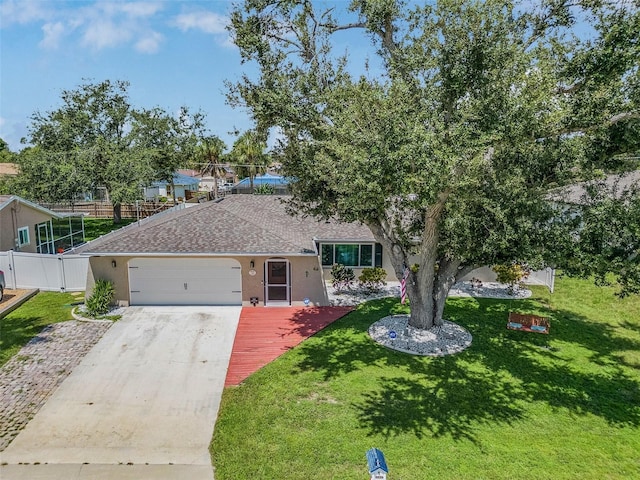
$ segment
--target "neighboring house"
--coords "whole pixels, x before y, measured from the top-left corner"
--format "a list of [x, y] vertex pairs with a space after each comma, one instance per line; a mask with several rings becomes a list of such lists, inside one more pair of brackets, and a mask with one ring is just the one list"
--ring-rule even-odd
[[198, 171], [190, 169], [184, 169], [178, 170], [178, 173], [184, 175], [199, 179], [199, 191], [212, 192], [216, 190], [216, 185], [217, 183], [217, 188], [220, 192], [233, 186], [237, 181], [237, 176], [230, 166], [220, 167], [218, 172], [218, 176], [206, 175], [202, 176]]
[[60, 214], [15, 195], [0, 195], [0, 251], [6, 251], [11, 250], [34, 253], [58, 253], [84, 243], [84, 222], [81, 214]]
[[14, 177], [18, 175], [18, 167], [16, 164], [12, 163], [0, 163], [0, 177], [6, 176], [7, 177]]
[[352, 267], [357, 275], [366, 267], [382, 266], [389, 272], [388, 279], [395, 279], [389, 259], [368, 228], [360, 224], [328, 222], [288, 216], [280, 196], [232, 195], [217, 201], [203, 203], [184, 210], [151, 218], [139, 225], [133, 224], [78, 248], [75, 252], [91, 256], [86, 290], [89, 295], [96, 279], [107, 279], [114, 282], [117, 302], [122, 304], [141, 305], [302, 305], [328, 305], [325, 281], [330, 280], [329, 270], [335, 261]]
[[[285, 177], [269, 173], [265, 173], [264, 175], [257, 175], [253, 180], [253, 186], [254, 190], [263, 185], [269, 185], [274, 188], [274, 193], [280, 195], [284, 195], [288, 193], [289, 182]], [[251, 182], [249, 178], [245, 178], [231, 188], [231, 193], [235, 194], [254, 193], [251, 189]]]
[[186, 191], [198, 192], [201, 179], [178, 173], [175, 173], [173, 177], [173, 187], [175, 188], [175, 192], [173, 192], [171, 182], [163, 181], [157, 181], [152, 183], [152, 185], [144, 188], [144, 194], [145, 200], [156, 200], [161, 197], [170, 198], [182, 199], [186, 198]]
[[197, 170], [191, 169], [180, 169], [176, 172], [179, 174], [194, 178], [200, 178], [200, 174]]

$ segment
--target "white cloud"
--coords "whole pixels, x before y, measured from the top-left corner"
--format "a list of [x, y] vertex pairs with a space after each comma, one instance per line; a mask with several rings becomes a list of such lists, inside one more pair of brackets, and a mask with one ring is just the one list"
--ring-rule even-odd
[[157, 52], [162, 41], [164, 37], [158, 32], [150, 31], [147, 35], [141, 38], [136, 42], [135, 47], [136, 50], [141, 53], [145, 53], [149, 54]]
[[43, 38], [39, 44], [40, 47], [51, 50], [58, 48], [61, 39], [67, 32], [67, 31], [63, 23], [59, 22], [53, 23], [47, 23], [43, 25], [42, 30], [44, 35]]
[[141, 53], [156, 53], [163, 38], [161, 34], [152, 30], [149, 26], [149, 20], [162, 9], [162, 4], [157, 2], [136, 2], [132, 3], [110, 2], [100, 2], [82, 10], [81, 14], [76, 18], [76, 22], [81, 24], [81, 28], [83, 32], [81, 45], [97, 50], [119, 46], [132, 42], [135, 49]]
[[103, 20], [94, 20], [89, 23], [84, 30], [82, 38], [82, 45], [98, 50], [109, 47], [113, 47], [131, 40], [132, 34], [130, 28], [125, 28], [121, 25], [118, 25], [109, 19]]
[[149, 17], [154, 15], [161, 10], [162, 10], [162, 6], [160, 2], [136, 2], [134, 3], [119, 3], [117, 4], [120, 8], [122, 12], [127, 14], [132, 17]]
[[54, 12], [46, 2], [29, 0], [6, 0], [0, 4], [0, 26], [5, 27], [12, 24], [25, 24], [33, 22], [52, 19]]
[[183, 31], [194, 29], [210, 34], [222, 34], [226, 33], [226, 26], [228, 25], [229, 21], [227, 17], [213, 12], [192, 12], [178, 15], [175, 19], [175, 25]]
[[141, 53], [148, 54], [157, 53], [165, 37], [153, 28], [154, 22], [161, 20], [159, 13], [167, 4], [160, 1], [117, 1], [111, 0], [79, 3], [53, 2], [38, 0], [0, 0], [0, 19], [2, 26], [13, 24], [41, 23], [42, 38], [38, 45], [44, 49], [53, 50], [64, 46], [65, 37], [76, 40], [79, 46], [97, 51], [110, 48], [129, 46]]
[[159, 11], [162, 10], [162, 6], [161, 2], [133, 2], [99, 1], [94, 4], [93, 9], [101, 11], [105, 15], [111, 17], [122, 15], [132, 18], [145, 17], [150, 17], [154, 15]]

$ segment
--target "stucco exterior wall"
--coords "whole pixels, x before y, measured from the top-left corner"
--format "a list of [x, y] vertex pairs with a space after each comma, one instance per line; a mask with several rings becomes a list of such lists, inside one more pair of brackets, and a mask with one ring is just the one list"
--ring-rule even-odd
[[[119, 305], [128, 305], [130, 300], [128, 273], [128, 261], [131, 257], [91, 257], [89, 263], [85, 298], [91, 297], [96, 280], [108, 280], [113, 282], [115, 289], [114, 304]], [[116, 266], [113, 267], [112, 261], [116, 261]]]
[[[7, 206], [0, 211], [0, 251], [7, 251], [13, 249], [17, 251], [32, 253], [37, 253], [36, 229], [36, 225], [51, 220], [51, 216], [47, 215], [24, 204], [14, 201], [11, 205]], [[28, 226], [30, 243], [19, 248], [16, 247], [17, 229]]]
[[[291, 267], [291, 305], [304, 305], [304, 299], [308, 298], [311, 306], [325, 306], [329, 304], [324, 286], [322, 269], [319, 268], [319, 258], [314, 256], [287, 257]], [[128, 261], [136, 256], [107, 256], [103, 257], [92, 257], [89, 262], [86, 290], [87, 299], [91, 294], [96, 280], [103, 279], [113, 281], [115, 288], [114, 304], [128, 305], [130, 301], [128, 270]], [[268, 259], [283, 259], [283, 257], [257, 256], [231, 256], [225, 257], [218, 256], [214, 258], [233, 258], [241, 264], [242, 290], [242, 300], [244, 306], [250, 306], [251, 297], [257, 297], [260, 305], [264, 305], [265, 300], [264, 273], [265, 264]], [[116, 267], [112, 266], [112, 261], [116, 261]], [[250, 264], [252, 260], [254, 262], [253, 270]], [[252, 269], [256, 275], [249, 274]]]

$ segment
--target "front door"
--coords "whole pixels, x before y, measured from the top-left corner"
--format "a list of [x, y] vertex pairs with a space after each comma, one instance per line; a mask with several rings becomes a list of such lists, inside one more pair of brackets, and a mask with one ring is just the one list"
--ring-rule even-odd
[[290, 280], [289, 261], [284, 260], [267, 260], [265, 267], [265, 295], [266, 303], [270, 305], [290, 305]]

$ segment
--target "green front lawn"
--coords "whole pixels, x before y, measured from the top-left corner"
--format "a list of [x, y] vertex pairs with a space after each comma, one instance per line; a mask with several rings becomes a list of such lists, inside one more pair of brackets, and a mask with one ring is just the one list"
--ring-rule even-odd
[[71, 320], [71, 304], [79, 300], [70, 293], [46, 292], [40, 292], [21, 306], [0, 320], [0, 367], [4, 364], [45, 327], [50, 324]]
[[[440, 358], [423, 358], [396, 353], [371, 342], [366, 332], [369, 325], [387, 314], [404, 311], [396, 299], [369, 302], [251, 376], [242, 386], [225, 389], [211, 449], [217, 480], [258, 478], [290, 480], [316, 478], [349, 480], [367, 478], [365, 452], [373, 446], [383, 450], [390, 468], [389, 479], [620, 479], [637, 478], [640, 463], [640, 298], [616, 299], [610, 289], [598, 289], [586, 281], [560, 279], [552, 296], [544, 288], [535, 288], [533, 299], [515, 301], [451, 298], [447, 304], [446, 317], [466, 327], [474, 337], [472, 346], [461, 354]], [[551, 320], [550, 336], [505, 329], [509, 309], [548, 315]]]

